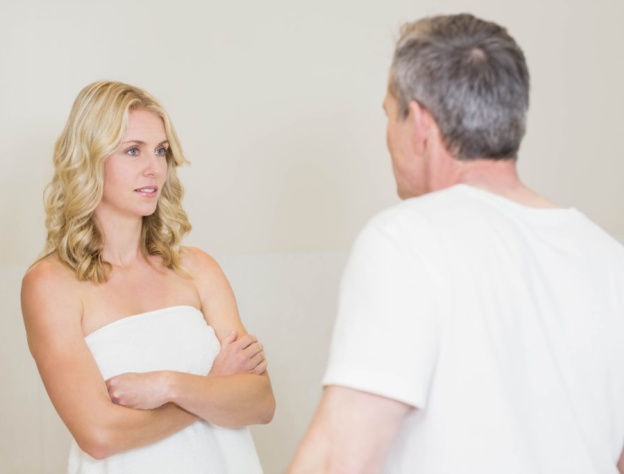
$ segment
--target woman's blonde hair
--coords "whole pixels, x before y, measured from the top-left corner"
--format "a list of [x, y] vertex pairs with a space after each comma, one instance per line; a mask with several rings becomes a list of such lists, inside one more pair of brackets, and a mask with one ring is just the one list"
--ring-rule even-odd
[[167, 153], [167, 177], [155, 213], [143, 218], [142, 233], [142, 249], [145, 255], [159, 255], [165, 267], [180, 270], [181, 239], [192, 229], [181, 203], [184, 192], [176, 172], [176, 167], [186, 163], [179, 141], [167, 114], [155, 98], [139, 88], [119, 82], [101, 81], [85, 87], [76, 98], [65, 127], [55, 145], [54, 154], [54, 174], [44, 193], [47, 235], [43, 259], [50, 254], [56, 254], [62, 263], [72, 270], [79, 280], [100, 283], [107, 281], [111, 267], [102, 257], [104, 238], [93, 217], [94, 211], [102, 199], [104, 178], [104, 161], [117, 150], [126, 131], [129, 112], [136, 109], [148, 110], [159, 116], [163, 121], [169, 146]]

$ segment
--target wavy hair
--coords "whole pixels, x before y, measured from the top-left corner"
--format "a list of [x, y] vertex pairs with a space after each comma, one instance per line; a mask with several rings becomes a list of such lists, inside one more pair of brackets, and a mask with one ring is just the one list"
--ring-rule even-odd
[[529, 101], [529, 73], [523, 52], [504, 27], [466, 14], [426, 18], [404, 25], [396, 47], [391, 68], [389, 90], [398, 101], [404, 119], [407, 115], [410, 101], [415, 101], [428, 109], [438, 124], [447, 148], [459, 159], [468, 160], [473, 158], [516, 159], [524, 132]]
[[47, 235], [43, 258], [54, 253], [74, 274], [79, 281], [107, 282], [112, 266], [103, 259], [104, 238], [94, 219], [94, 211], [102, 199], [104, 178], [104, 161], [119, 148], [127, 126], [129, 112], [136, 109], [143, 109], [154, 113], [162, 119], [169, 144], [167, 155], [167, 176], [156, 210], [152, 215], [143, 217], [141, 242], [144, 255], [158, 255], [167, 268], [181, 271], [180, 260], [181, 240], [191, 229], [187, 215], [180, 205], [184, 192], [176, 171], [176, 167], [186, 163], [178, 138], [166, 112], [154, 97], [139, 88], [119, 82], [101, 81], [85, 87], [76, 98], [64, 129], [55, 145], [53, 158], [54, 174], [44, 193]]

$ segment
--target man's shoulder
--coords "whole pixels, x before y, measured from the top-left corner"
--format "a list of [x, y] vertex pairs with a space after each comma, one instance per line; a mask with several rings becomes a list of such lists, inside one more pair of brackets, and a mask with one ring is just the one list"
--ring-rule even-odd
[[585, 215], [579, 212], [579, 216], [577, 228], [574, 233], [578, 239], [582, 239], [589, 252], [594, 255], [598, 253], [602, 253], [610, 255], [617, 260], [620, 264], [624, 264], [624, 235], [618, 238], [609, 232]]
[[369, 220], [368, 226], [383, 228], [392, 228], [397, 226], [401, 227], [405, 225], [412, 227], [415, 225], [420, 226], [425, 226], [437, 220], [443, 220], [447, 217], [461, 211], [462, 197], [455, 188], [448, 188], [443, 190], [429, 193], [424, 195], [405, 199], [393, 206], [387, 208], [379, 212]]
[[439, 247], [441, 240], [441, 234], [448, 233], [450, 226], [454, 226], [452, 215], [455, 211], [454, 198], [448, 199], [444, 191], [406, 199], [379, 212], [370, 218], [360, 233], [356, 242], [356, 248], [378, 248], [382, 247], [401, 248], [409, 252], [426, 249], [430, 253], [435, 253], [434, 249]]

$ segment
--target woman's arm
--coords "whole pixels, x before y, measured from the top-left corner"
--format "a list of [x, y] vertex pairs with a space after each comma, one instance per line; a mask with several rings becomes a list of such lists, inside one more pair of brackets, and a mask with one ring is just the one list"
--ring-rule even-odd
[[29, 346], [48, 394], [57, 412], [82, 450], [99, 460], [122, 451], [150, 444], [169, 436], [195, 421], [197, 417], [172, 404], [166, 404], [154, 410], [139, 411], [116, 405], [110, 400], [105, 383], [85, 341], [81, 326], [82, 308], [80, 297], [80, 283], [58, 262], [47, 260], [40, 263], [28, 272], [23, 279], [21, 297], [23, 314]]
[[123, 374], [107, 381], [109, 392], [117, 404], [137, 408], [150, 408], [168, 403], [174, 403], [184, 409], [212, 423], [227, 427], [234, 427], [271, 422], [275, 408], [275, 402], [261, 345], [254, 336], [247, 333], [240, 319], [232, 289], [218, 264], [208, 255], [197, 249], [186, 249], [183, 266], [192, 275], [200, 297], [203, 313], [208, 324], [214, 329], [222, 347], [210, 374], [203, 376], [174, 372], [154, 372], [143, 374]]
[[[222, 426], [237, 427], [255, 423], [268, 423], [272, 417], [273, 409], [264, 413], [256, 411], [256, 406], [245, 408], [246, 403], [257, 404], [257, 393], [247, 393], [238, 389], [236, 375], [253, 374], [263, 376], [266, 372], [266, 362], [262, 348], [254, 336], [247, 334], [240, 339], [234, 330], [222, 343], [221, 349], [208, 375], [209, 381], [205, 381], [206, 377], [171, 371], [157, 371], [142, 373], [124, 373], [106, 380], [107, 388], [112, 401], [129, 408], [140, 409], [154, 409], [167, 403], [184, 404], [190, 407], [199, 394], [214, 401], [202, 411], [206, 420]], [[231, 405], [236, 405], [239, 409], [231, 414]], [[249, 413], [260, 416], [249, 420]], [[206, 382], [210, 387], [201, 387]], [[225, 407], [222, 400], [227, 400]], [[203, 406], [205, 400], [200, 400]]]

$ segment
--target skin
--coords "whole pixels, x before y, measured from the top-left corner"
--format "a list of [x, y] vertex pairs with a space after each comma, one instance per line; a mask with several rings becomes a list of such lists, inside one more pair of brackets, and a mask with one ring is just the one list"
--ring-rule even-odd
[[[275, 404], [262, 347], [255, 337], [247, 333], [240, 319], [231, 287], [219, 266], [210, 256], [196, 248], [184, 248], [181, 261], [189, 276], [182, 275], [164, 267], [157, 257], [143, 255], [140, 249], [141, 218], [155, 211], [167, 170], [166, 153], [167, 141], [162, 120], [151, 112], [136, 110], [130, 112], [128, 126], [120, 147], [105, 162], [104, 195], [93, 216], [105, 237], [104, 258], [113, 268], [108, 282], [99, 285], [80, 281], [53, 255], [38, 263], [25, 275], [22, 285], [22, 308], [29, 346], [53, 405], [82, 449], [97, 459], [156, 442], [200, 419], [223, 426], [232, 427], [269, 422], [273, 416]], [[193, 306], [202, 312], [207, 323], [212, 326], [221, 344], [221, 349], [209, 374], [198, 376], [165, 371], [136, 374], [123, 374], [104, 381], [84, 340], [86, 335], [123, 317], [177, 305]]]
[[517, 171], [515, 159], [497, 160], [482, 158], [461, 161], [457, 159], [447, 150], [437, 123], [428, 110], [413, 100], [409, 105], [408, 116], [402, 119], [397, 99], [388, 91], [383, 102], [383, 107], [387, 117], [386, 141], [392, 160], [393, 171], [397, 185], [397, 194], [403, 199], [417, 196], [444, 189], [460, 183], [483, 189], [529, 207], [550, 208], [558, 206], [525, 186], [520, 180]]
[[339, 386], [329, 386], [324, 388], [322, 396], [310, 426], [286, 473], [293, 474], [371, 474], [380, 472], [387, 453], [402, 424], [404, 418], [414, 408], [406, 404], [384, 397]]
[[[417, 409], [398, 401], [345, 387], [329, 386], [324, 388], [321, 400], [310, 425], [288, 469], [287, 474], [363, 474], [380, 472], [389, 449], [407, 415]], [[403, 199], [422, 195], [461, 183], [471, 185], [502, 196], [526, 206], [541, 208], [558, 207], [554, 204], [526, 187], [518, 178], [515, 159], [498, 161], [479, 159], [468, 161], [459, 161], [446, 149], [436, 122], [428, 111], [415, 102], [410, 103], [407, 118], [400, 117], [398, 102], [389, 91], [382, 104], [388, 118], [386, 136], [399, 196]], [[618, 470], [624, 474], [624, 450], [618, 462]]]

